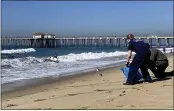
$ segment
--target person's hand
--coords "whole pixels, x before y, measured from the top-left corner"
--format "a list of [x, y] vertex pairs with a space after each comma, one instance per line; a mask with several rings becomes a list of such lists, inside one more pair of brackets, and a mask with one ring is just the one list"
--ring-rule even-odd
[[125, 64], [127, 67], [130, 63], [131, 62], [126, 62]]
[[129, 61], [129, 65], [131, 63], [133, 59], [130, 59]]

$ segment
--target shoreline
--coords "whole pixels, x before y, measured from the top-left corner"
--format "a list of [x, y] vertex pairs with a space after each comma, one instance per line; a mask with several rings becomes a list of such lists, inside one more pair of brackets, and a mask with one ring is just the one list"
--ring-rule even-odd
[[[25, 89], [18, 90], [14, 91], [10, 91], [1, 95], [2, 101], [2, 109], [164, 109], [174, 109], [173, 102], [173, 77], [167, 78], [163, 80], [159, 80], [155, 79], [155, 82], [151, 83], [139, 84], [131, 86], [125, 86], [121, 84], [126, 80], [120, 69], [124, 65], [108, 68], [101, 70], [103, 77], [98, 76], [96, 71], [92, 72], [88, 72], [81, 74], [74, 75], [63, 77], [59, 80], [52, 81], [46, 81], [51, 83], [43, 84], [33, 87], [25, 87]], [[166, 71], [173, 71], [173, 54], [168, 55], [169, 65]], [[131, 101], [134, 100], [134, 102]]]
[[[83, 76], [87, 74], [96, 73], [97, 75], [96, 69], [94, 68], [89, 68], [89, 69], [77, 71], [70, 73], [64, 73], [59, 75], [55, 75], [44, 77], [37, 78], [25, 79], [10, 82], [1, 84], [1, 94], [14, 92], [15, 91], [22, 90], [26, 90], [24, 89], [35, 87], [44, 85], [49, 84], [53, 84], [51, 83], [62, 81], [72, 77], [72, 78], [79, 77]], [[101, 71], [101, 72], [108, 69], [114, 68], [118, 68], [118, 67], [120, 68], [124, 66], [124, 61], [123, 63], [124, 59], [122, 62], [119, 62], [115, 64], [111, 64], [99, 67], [98, 67]], [[164, 54], [168, 57], [173, 56], [174, 53], [170, 54], [172, 53], [166, 53]]]
[[[41, 87], [46, 85], [50, 85], [56, 83], [60, 83], [61, 86], [61, 83], [68, 81], [72, 79], [84, 78], [86, 77], [93, 76], [97, 75], [98, 77], [98, 72], [97, 74], [96, 70], [89, 70], [91, 71], [83, 72], [79, 72], [71, 74], [68, 73], [67, 75], [50, 76], [48, 77], [36, 78], [25, 80], [17, 81], [9, 83], [4, 83], [6, 84], [1, 85], [1, 89], [6, 88], [5, 91], [3, 91], [1, 90], [2, 97], [4, 95], [12, 94], [10, 93], [15, 93], [19, 91], [26, 90], [31, 88], [31, 89], [35, 87]], [[105, 66], [104, 65], [102, 69], [100, 66], [100, 71], [103, 72], [103, 71], [115, 68], [121, 70], [119, 69], [125, 65], [121, 64], [115, 65], [110, 64], [112, 65], [107, 65], [110, 67]], [[45, 90], [41, 88], [41, 90], [39, 91]], [[39, 92], [37, 91], [35, 92], [31, 92], [34, 93]], [[23, 84], [24, 83], [26, 84]]]
[[[93, 71], [92, 71], [76, 74], [64, 76], [54, 77], [49, 77], [39, 78], [28, 80], [30, 81], [28, 82], [32, 84], [29, 84], [25, 85], [21, 87], [18, 87], [14, 89], [8, 91], [2, 92], [1, 90], [1, 96], [2, 100], [5, 99], [16, 97], [22, 96], [30, 94], [32, 94], [44, 91], [46, 89], [48, 90], [50, 85], [51, 87], [53, 83], [54, 84], [59, 84], [61, 87], [61, 85], [70, 84], [68, 83], [72, 81], [72, 82], [82, 78], [90, 78], [96, 76], [94, 77], [98, 76], [98, 74], [95, 70]], [[119, 69], [125, 65], [120, 65], [118, 66], [107, 67], [102, 69], [101, 68], [101, 73], [105, 71], [112, 70], [112, 69], [116, 69], [122, 71]], [[21, 92], [23, 93], [24, 91], [24, 94], [21, 95], [21, 94], [17, 92]], [[31, 89], [36, 89], [34, 88], [38, 88], [37, 90], [33, 90]], [[32, 81], [36, 82], [35, 83], [31, 83], [31, 82]], [[10, 83], [11, 86], [14, 83]], [[40, 80], [39, 82], [36, 80]], [[3, 88], [2, 85], [1, 88]], [[32, 90], [31, 92], [29, 91]], [[20, 82], [19, 84], [21, 84]]]
[[[44, 77], [34, 78], [28, 79], [24, 79], [10, 82], [1, 84], [1, 93], [4, 94], [2, 93], [7, 93], [19, 90], [25, 89], [31, 87], [33, 87], [46, 84], [50, 84], [57, 81], [61, 81], [65, 79], [65, 78], [74, 77], [82, 76], [86, 74], [95, 73], [96, 72], [96, 68], [88, 68], [88, 69], [77, 71], [70, 73], [64, 73], [59, 75], [55, 75]], [[123, 61], [116, 63], [103, 66], [99, 67], [98, 67], [101, 71], [109, 69], [114, 67], [118, 67], [123, 66], [124, 62], [122, 62], [126, 60], [123, 60]]]

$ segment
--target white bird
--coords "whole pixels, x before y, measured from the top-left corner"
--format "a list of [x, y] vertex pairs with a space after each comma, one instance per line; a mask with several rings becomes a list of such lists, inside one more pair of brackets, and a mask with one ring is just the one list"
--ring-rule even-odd
[[99, 74], [99, 76], [103, 76], [102, 73], [101, 73], [99, 68], [97, 66], [96, 70]]

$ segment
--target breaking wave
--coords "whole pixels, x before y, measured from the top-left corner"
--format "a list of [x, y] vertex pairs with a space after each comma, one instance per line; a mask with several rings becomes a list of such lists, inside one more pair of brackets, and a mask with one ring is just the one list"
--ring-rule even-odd
[[12, 54], [16, 53], [20, 54], [25, 53], [33, 52], [37, 51], [33, 48], [29, 48], [25, 49], [17, 49], [3, 50], [0, 52], [3, 54]]

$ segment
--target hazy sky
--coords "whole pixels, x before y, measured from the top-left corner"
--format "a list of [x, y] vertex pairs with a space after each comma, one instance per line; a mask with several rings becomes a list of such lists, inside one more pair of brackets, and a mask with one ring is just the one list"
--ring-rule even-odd
[[2, 1], [2, 36], [31, 36], [35, 32], [48, 32], [56, 34], [58, 36], [92, 36], [121, 35], [125, 35], [130, 32], [136, 35], [141, 35], [146, 33], [149, 34], [159, 34], [157, 35], [164, 34], [173, 33], [173, 1], [141, 1], [143, 2], [137, 1], [106, 1], [71, 1], [73, 2], [67, 1], [27, 1], [23, 2], [17, 1], [11, 2], [13, 1]]

